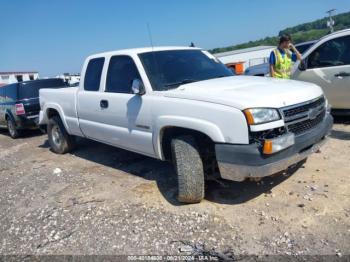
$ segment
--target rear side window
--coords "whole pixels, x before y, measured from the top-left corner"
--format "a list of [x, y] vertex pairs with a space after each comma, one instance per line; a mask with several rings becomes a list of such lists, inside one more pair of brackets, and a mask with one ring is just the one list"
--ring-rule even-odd
[[17, 94], [18, 88], [18, 84], [10, 84], [12, 85], [8, 85], [5, 89], [5, 95], [9, 101], [16, 101], [18, 99]]
[[350, 36], [341, 37], [327, 41], [316, 49], [316, 50], [311, 53], [308, 59], [308, 68], [315, 68], [328, 67], [346, 65], [350, 65]]
[[5, 88], [0, 87], [0, 103], [6, 102], [5, 101]]
[[33, 81], [23, 82], [19, 84], [18, 93], [18, 97], [21, 101], [21, 99], [35, 98], [39, 97], [39, 90], [45, 88], [61, 88], [66, 86], [66, 85], [62, 79], [45, 79], [43, 80], [39, 80]]
[[141, 79], [140, 75], [136, 66], [132, 58], [128, 56], [113, 56], [110, 61], [107, 76], [106, 87], [105, 92], [122, 93], [132, 93], [131, 87], [133, 80], [137, 79]]
[[88, 64], [85, 74], [84, 83], [84, 90], [89, 91], [99, 91], [101, 76], [102, 72], [105, 58], [94, 58], [96, 59], [91, 59]]

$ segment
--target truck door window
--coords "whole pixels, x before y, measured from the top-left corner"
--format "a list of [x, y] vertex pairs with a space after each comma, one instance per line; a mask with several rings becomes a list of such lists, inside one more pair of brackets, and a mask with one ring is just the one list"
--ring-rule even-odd
[[132, 58], [128, 56], [113, 56], [110, 61], [107, 75], [105, 92], [122, 93], [132, 93], [131, 87], [132, 85], [132, 81], [136, 79], [141, 79], [140, 75], [136, 66]]
[[99, 91], [101, 76], [105, 58], [94, 58], [96, 59], [91, 59], [88, 64], [85, 74], [84, 83], [84, 90], [89, 91]]
[[350, 36], [346, 36], [330, 40], [324, 43], [311, 53], [308, 59], [308, 68], [312, 69], [313, 68], [330, 67], [335, 66], [346, 65], [350, 64]]

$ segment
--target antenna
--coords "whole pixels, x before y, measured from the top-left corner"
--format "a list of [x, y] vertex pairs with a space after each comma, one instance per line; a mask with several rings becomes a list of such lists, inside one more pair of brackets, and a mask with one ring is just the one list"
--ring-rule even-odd
[[160, 70], [159, 69], [160, 67], [158, 63], [158, 61], [155, 54], [154, 49], [153, 40], [151, 31], [149, 23], [147, 21], [147, 27], [150, 41], [152, 48], [152, 55], [155, 65], [156, 70], [159, 74]]
[[147, 26], [149, 37], [150, 43], [152, 48], [152, 52], [154, 48], [152, 35], [149, 23], [147, 21]]

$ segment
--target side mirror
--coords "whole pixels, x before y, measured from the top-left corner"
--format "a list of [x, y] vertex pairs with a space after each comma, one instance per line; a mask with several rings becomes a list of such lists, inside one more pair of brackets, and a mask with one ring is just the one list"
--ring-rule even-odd
[[132, 90], [133, 94], [141, 95], [145, 94], [145, 89], [143, 83], [140, 79], [134, 79], [132, 82]]
[[301, 60], [299, 65], [298, 68], [300, 71], [305, 71], [307, 68], [306, 62], [303, 58], [303, 60]]

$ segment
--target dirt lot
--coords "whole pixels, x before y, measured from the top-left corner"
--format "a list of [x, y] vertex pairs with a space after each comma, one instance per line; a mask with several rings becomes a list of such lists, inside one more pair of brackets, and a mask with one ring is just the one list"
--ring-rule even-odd
[[320, 152], [310, 157], [304, 166], [287, 174], [265, 179], [260, 182], [250, 182], [238, 183], [226, 181], [207, 183], [206, 198], [202, 203], [194, 205], [182, 205], [175, 200], [176, 180], [172, 167], [166, 163], [101, 144], [84, 140], [79, 142], [79, 148], [72, 154], [56, 155], [49, 151], [46, 135], [29, 131], [25, 138], [12, 140], [5, 131], [0, 131], [0, 254], [103, 254], [166, 255], [209, 254], [223, 258], [241, 258], [247, 255], [285, 254], [290, 255], [330, 255], [334, 258], [344, 259], [350, 252], [350, 126], [347, 119], [342, 119], [335, 125], [331, 138]]

